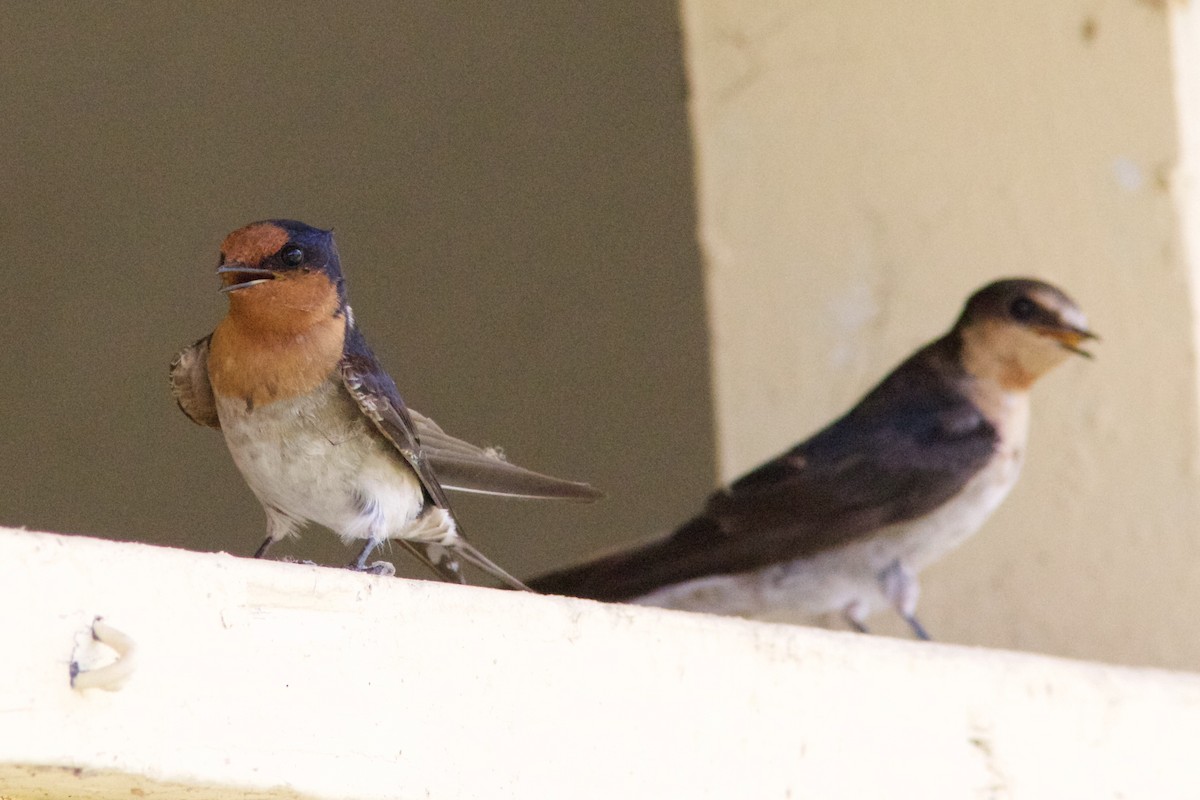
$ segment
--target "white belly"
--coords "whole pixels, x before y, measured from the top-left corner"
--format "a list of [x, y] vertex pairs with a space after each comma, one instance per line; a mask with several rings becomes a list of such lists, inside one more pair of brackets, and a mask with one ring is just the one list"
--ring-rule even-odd
[[329, 528], [346, 540], [368, 538], [379, 540], [400, 532], [422, 511], [423, 495], [417, 477], [394, 449], [370, 429], [370, 424], [338, 382], [330, 381], [308, 397], [280, 401], [248, 411], [242, 399], [217, 397], [217, 411], [230, 453], [250, 488], [272, 515], [272, 509], [296, 523], [314, 522]]
[[758, 616], [784, 610], [814, 615], [843, 611], [855, 603], [865, 616], [889, 605], [880, 587], [880, 574], [898, 560], [913, 575], [949, 552], [976, 532], [1007, 495], [1018, 478], [1023, 461], [1027, 417], [1021, 416], [1009, 430], [1003, 432], [998, 456], [949, 501], [924, 517], [883, 528], [866, 538], [804, 559], [781, 563], [748, 573], [707, 577], [659, 589], [634, 601], [638, 604], [733, 615]]

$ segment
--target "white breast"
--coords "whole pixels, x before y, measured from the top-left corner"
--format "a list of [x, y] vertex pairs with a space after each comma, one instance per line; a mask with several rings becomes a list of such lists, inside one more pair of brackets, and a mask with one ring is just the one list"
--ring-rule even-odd
[[421, 488], [414, 473], [386, 441], [373, 434], [369, 423], [337, 380], [330, 380], [308, 396], [284, 400], [248, 410], [241, 399], [217, 396], [217, 410], [230, 454], [250, 487], [264, 505], [272, 507], [299, 521], [312, 521], [330, 528], [344, 539], [382, 538], [402, 529], [415, 518], [424, 503]]

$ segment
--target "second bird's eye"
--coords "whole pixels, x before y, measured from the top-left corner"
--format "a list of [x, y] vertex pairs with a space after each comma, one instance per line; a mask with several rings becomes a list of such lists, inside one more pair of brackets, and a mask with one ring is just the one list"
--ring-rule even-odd
[[304, 251], [298, 246], [290, 245], [281, 250], [280, 257], [284, 264], [290, 266], [298, 266], [304, 259]]
[[1009, 309], [1013, 318], [1019, 321], [1028, 321], [1035, 315], [1037, 308], [1036, 304], [1027, 297], [1021, 296], [1012, 301]]

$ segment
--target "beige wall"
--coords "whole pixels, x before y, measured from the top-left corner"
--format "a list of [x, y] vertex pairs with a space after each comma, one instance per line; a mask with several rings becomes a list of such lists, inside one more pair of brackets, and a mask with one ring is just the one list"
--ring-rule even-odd
[[[922, 608], [924, 621], [940, 639], [1126, 662], [1194, 668], [1200, 665], [1200, 639], [1193, 618], [1200, 601], [1200, 534], [1194, 310], [1181, 218], [1189, 212], [1178, 169], [1181, 158], [1172, 56], [1171, 4], [1064, 2], [873, 4], [683, 0], [713, 356], [720, 473], [729, 478], [796, 441], [841, 412], [914, 347], [946, 329], [971, 290], [999, 276], [1034, 275], [1058, 283], [1078, 300], [1103, 338], [1095, 362], [1069, 362], [1036, 388], [1030, 451], [1023, 480], [979, 536], [925, 574]], [[1195, 59], [1200, 41], [1179, 30], [1175, 47]]]

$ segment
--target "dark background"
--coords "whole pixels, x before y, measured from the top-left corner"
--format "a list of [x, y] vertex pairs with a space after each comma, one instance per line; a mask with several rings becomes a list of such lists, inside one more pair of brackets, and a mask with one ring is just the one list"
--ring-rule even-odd
[[[265, 533], [262, 512], [230, 461], [219, 433], [195, 426], [178, 412], [167, 390], [166, 368], [178, 348], [209, 332], [225, 311], [213, 270], [224, 234], [255, 219], [286, 216], [336, 230], [356, 317], [409, 403], [468, 441], [502, 445], [517, 464], [593, 482], [609, 496], [593, 507], [458, 497], [464, 526], [481, 549], [519, 576], [563, 563], [608, 543], [633, 539], [667, 527], [696, 509], [714, 481], [707, 347], [676, 4], [431, 3], [0, 4], [0, 234], [4, 263], [0, 405], [0, 524], [250, 554]], [[354, 554], [314, 528], [305, 539], [278, 551], [338, 564]]]

